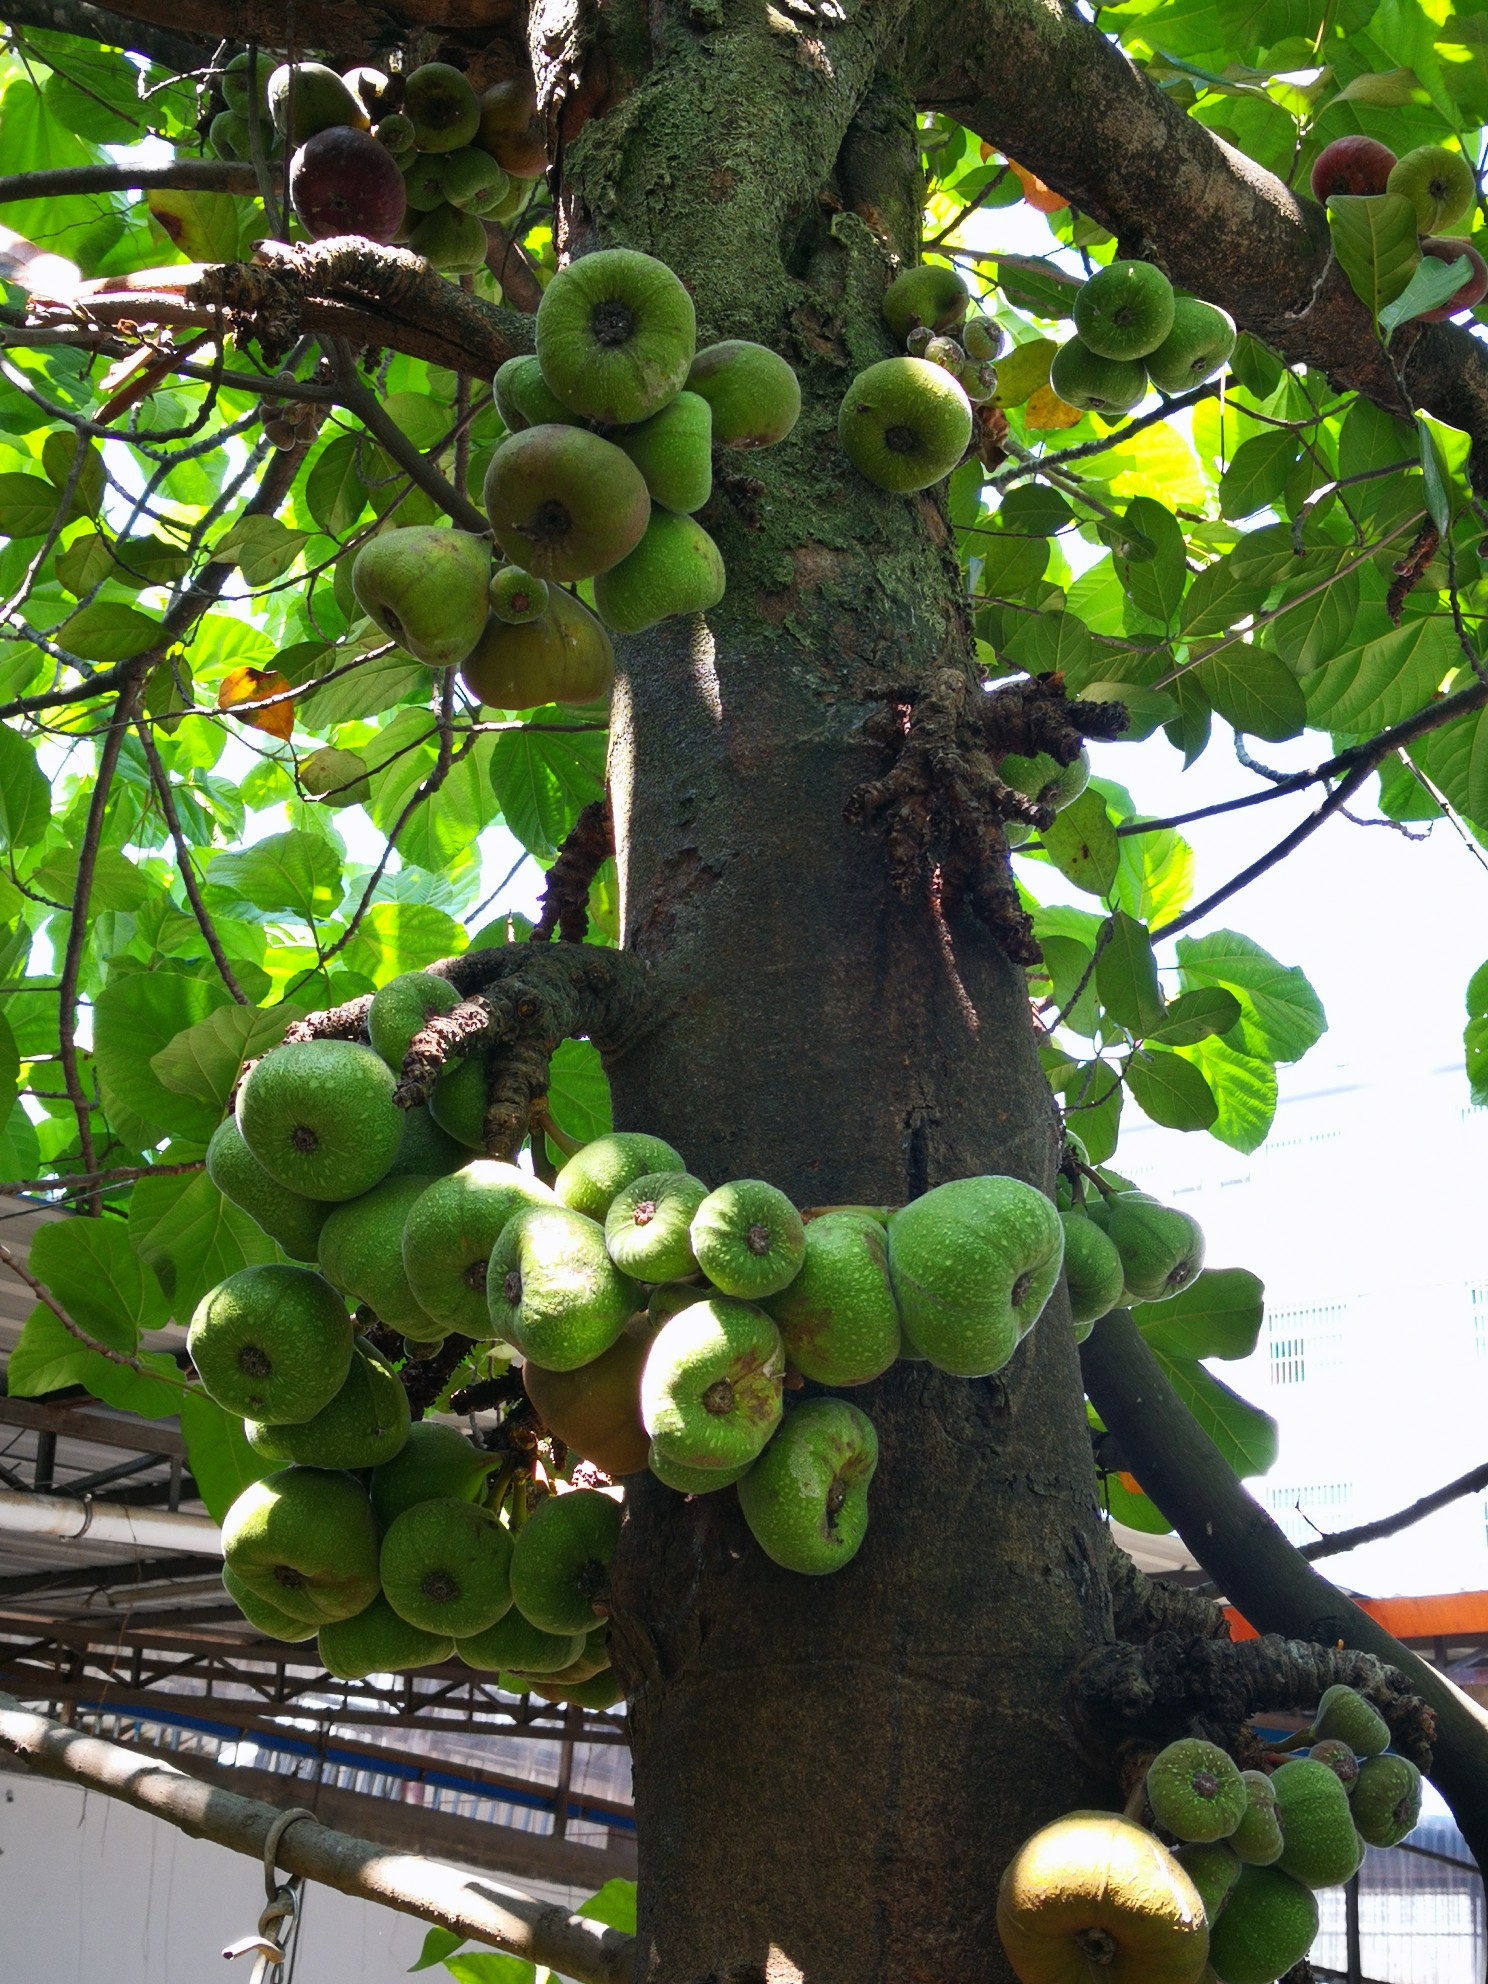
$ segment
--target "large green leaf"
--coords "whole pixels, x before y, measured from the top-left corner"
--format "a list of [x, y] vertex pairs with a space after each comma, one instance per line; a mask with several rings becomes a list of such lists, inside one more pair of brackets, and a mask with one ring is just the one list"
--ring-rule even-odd
[[1202, 1073], [1217, 1103], [1218, 1114], [1209, 1128], [1216, 1140], [1247, 1154], [1260, 1147], [1269, 1133], [1277, 1108], [1278, 1089], [1275, 1065], [1271, 1060], [1239, 1052], [1224, 1038], [1212, 1036], [1177, 1051]]
[[1171, 510], [1152, 498], [1139, 496], [1126, 506], [1125, 519], [1131, 530], [1152, 547], [1152, 556], [1142, 559], [1117, 556], [1114, 563], [1123, 588], [1140, 611], [1154, 621], [1168, 625], [1176, 619], [1188, 579], [1185, 544], [1181, 528]]
[[1281, 741], [1298, 735], [1306, 725], [1308, 712], [1295, 675], [1264, 647], [1240, 643], [1202, 661], [1197, 670], [1199, 681], [1214, 710], [1237, 731], [1268, 741]]
[[77, 1341], [50, 1310], [39, 1303], [26, 1321], [6, 1369], [6, 1386], [11, 1397], [42, 1397], [78, 1384], [110, 1406], [148, 1418], [168, 1417], [178, 1409], [183, 1394], [173, 1360], [163, 1353], [149, 1352], [135, 1355], [143, 1370], [136, 1371]]
[[1162, 1023], [1148, 1034], [1149, 1044], [1173, 1047], [1191, 1046], [1214, 1035], [1228, 1032], [1242, 1016], [1238, 999], [1227, 988], [1213, 987], [1184, 993], [1169, 1005]]
[[1298, 1060], [1320, 1038], [1327, 1024], [1322, 1006], [1301, 968], [1284, 966], [1252, 940], [1234, 931], [1217, 931], [1199, 938], [1179, 937], [1176, 950], [1184, 989], [1218, 985], [1232, 992], [1241, 1004], [1242, 1016], [1231, 1038], [1232, 1045], [1261, 1059], [1288, 1062]]
[[[490, 778], [505, 821], [522, 845], [544, 860], [552, 859], [583, 807], [601, 795], [603, 788], [604, 742], [598, 733], [576, 732], [569, 736], [524, 729], [500, 735], [490, 758]], [[1041, 539], [1036, 541], [1046, 555], [1048, 545]], [[562, 722], [563, 712], [552, 712]]]
[[1093, 789], [1089, 789], [1056, 816], [1053, 825], [1041, 835], [1050, 860], [1074, 885], [1088, 893], [1104, 897], [1114, 884], [1119, 862], [1119, 845], [1114, 824], [1109, 817], [1104, 799]]
[[1231, 519], [1244, 518], [1279, 502], [1299, 453], [1297, 438], [1289, 429], [1274, 429], [1241, 442], [1219, 484], [1220, 514]]
[[1096, 984], [1102, 1006], [1115, 1021], [1136, 1036], [1146, 1035], [1161, 1024], [1165, 1010], [1156, 961], [1147, 927], [1119, 910], [1111, 915], [1109, 931], [1096, 966]]
[[204, 1172], [196, 1175], [143, 1179], [135, 1186], [130, 1205], [127, 1236], [140, 1261], [151, 1270], [171, 1314], [181, 1323], [188, 1323], [197, 1304], [210, 1289], [245, 1266], [267, 1263], [281, 1258], [277, 1247], [248, 1214], [224, 1198]]
[[94, 1051], [103, 1105], [112, 1122], [116, 1102], [158, 1134], [170, 1133], [204, 1145], [219, 1119], [222, 1111], [196, 1097], [183, 1095], [167, 1087], [152, 1068], [152, 1058], [180, 1034], [229, 1001], [226, 990], [214, 981], [158, 969], [114, 978], [99, 993], [94, 1004]]
[[1247, 1269], [1204, 1270], [1182, 1291], [1162, 1303], [1133, 1305], [1132, 1318], [1154, 1349], [1174, 1358], [1200, 1359], [1212, 1357], [1231, 1360], [1247, 1358], [1255, 1349], [1264, 1313], [1264, 1287], [1259, 1278]]
[[178, 1035], [152, 1057], [151, 1069], [164, 1085], [176, 1093], [197, 1098], [212, 1106], [220, 1117], [237, 1082], [244, 1062], [278, 1043], [289, 1023], [301, 1016], [301, 1007], [281, 1006], [265, 1010], [236, 1004], [220, 1007]]
[[1450, 619], [1413, 618], [1331, 661], [1302, 682], [1308, 720], [1316, 727], [1351, 735], [1368, 735], [1400, 722], [1424, 707], [1438, 691], [1445, 676], [1461, 659]]
[[32, 745], [11, 729], [0, 727], [0, 846], [23, 848], [33, 845], [45, 835], [50, 820], [51, 794], [47, 780], [40, 768]]
[[333, 847], [320, 836], [300, 829], [270, 836], [238, 853], [218, 853], [208, 873], [213, 886], [229, 888], [261, 910], [290, 910], [306, 922], [321, 922], [335, 912], [343, 893], [340, 859]]
[[1401, 193], [1362, 196], [1334, 196], [1327, 204], [1334, 253], [1361, 302], [1376, 319], [1385, 306], [1405, 291], [1421, 258], [1416, 213], [1413, 203]]
[[1276, 1421], [1241, 1397], [1193, 1359], [1157, 1351], [1158, 1360], [1176, 1393], [1237, 1475], [1244, 1477], [1266, 1474], [1274, 1464], [1280, 1448]]
[[1127, 1084], [1144, 1113], [1153, 1121], [1167, 1128], [1183, 1131], [1208, 1129], [1218, 1115], [1218, 1105], [1201, 1071], [1175, 1053], [1161, 1049], [1143, 1050], [1133, 1053], [1126, 1069]]
[[1480, 827], [1488, 827], [1488, 714], [1477, 711], [1419, 739], [1411, 748], [1411, 757], [1421, 765], [1450, 805]]
[[466, 949], [467, 938], [463, 927], [450, 915], [432, 904], [417, 902], [382, 902], [374, 904], [360, 923], [356, 936], [343, 953], [346, 964], [377, 984], [393, 976], [422, 968]]
[[30, 1269], [46, 1285], [75, 1323], [112, 1349], [133, 1353], [142, 1330], [159, 1327], [167, 1321], [167, 1309], [156, 1284], [132, 1249], [125, 1224], [119, 1220], [70, 1218], [46, 1222], [33, 1236], [29, 1258]]
[[188, 1463], [201, 1499], [213, 1519], [221, 1523], [232, 1504], [247, 1487], [273, 1470], [276, 1464], [260, 1456], [247, 1442], [241, 1417], [228, 1412], [201, 1391], [193, 1389], [181, 1396], [180, 1416]]
[[561, 1043], [552, 1058], [548, 1100], [556, 1123], [566, 1134], [587, 1142], [612, 1130], [612, 1120], [609, 1085], [597, 1052], [587, 1040], [568, 1040]]

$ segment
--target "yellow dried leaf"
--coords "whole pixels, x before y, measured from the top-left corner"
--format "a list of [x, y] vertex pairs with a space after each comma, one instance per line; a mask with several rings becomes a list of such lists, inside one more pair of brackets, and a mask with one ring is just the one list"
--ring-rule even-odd
[[284, 741], [291, 737], [294, 722], [293, 705], [287, 702], [274, 704], [265, 708], [242, 708], [288, 692], [291, 685], [285, 676], [274, 671], [241, 666], [230, 671], [219, 686], [216, 705], [219, 710], [234, 714], [242, 721]]
[[1077, 424], [1083, 417], [1082, 410], [1070, 406], [1059, 397], [1050, 386], [1045, 385], [1031, 395], [1024, 410], [1025, 425], [1031, 431], [1049, 432], [1062, 430]]

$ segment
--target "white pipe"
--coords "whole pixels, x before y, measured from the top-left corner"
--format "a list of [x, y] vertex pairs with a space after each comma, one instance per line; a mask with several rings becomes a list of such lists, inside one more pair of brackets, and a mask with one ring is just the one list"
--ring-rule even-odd
[[161, 1550], [222, 1557], [222, 1530], [210, 1517], [60, 1496], [0, 1490], [0, 1531], [69, 1540], [86, 1538], [100, 1543], [132, 1546], [142, 1551]]

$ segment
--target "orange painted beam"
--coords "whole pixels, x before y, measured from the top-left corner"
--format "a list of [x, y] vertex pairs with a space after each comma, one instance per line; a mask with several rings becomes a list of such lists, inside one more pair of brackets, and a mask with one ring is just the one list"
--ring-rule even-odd
[[[1397, 1639], [1406, 1640], [1440, 1637], [1451, 1640], [1481, 1638], [1488, 1641], [1488, 1591], [1431, 1596], [1358, 1600], [1360, 1608]], [[1232, 1638], [1238, 1641], [1258, 1637], [1255, 1630], [1234, 1607], [1226, 1607]]]

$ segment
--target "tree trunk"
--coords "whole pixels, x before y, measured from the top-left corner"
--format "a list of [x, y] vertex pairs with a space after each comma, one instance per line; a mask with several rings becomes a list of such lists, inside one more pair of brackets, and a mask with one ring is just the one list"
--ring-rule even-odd
[[[703, 1178], [768, 1177], [802, 1203], [896, 1203], [956, 1176], [1005, 1170], [1050, 1187], [1058, 1142], [1021, 974], [964, 914], [892, 894], [881, 841], [843, 818], [853, 787], [884, 769], [860, 728], [884, 688], [970, 650], [943, 490], [912, 499], [881, 494], [852, 472], [835, 441], [836, 408], [854, 371], [891, 351], [878, 306], [894, 257], [914, 259], [921, 192], [911, 105], [880, 80], [866, 39], [834, 36], [830, 66], [806, 29], [778, 26], [669, 42], [631, 96], [580, 134], [563, 162], [567, 245], [631, 245], [665, 257], [693, 291], [702, 342], [743, 335], [782, 349], [801, 374], [806, 410], [789, 443], [764, 455], [725, 455], [706, 522], [728, 563], [728, 594], [717, 612], [621, 644], [611, 760], [625, 943], [653, 962], [678, 999], [662, 1024], [610, 1068], [618, 1123], [668, 1136]], [[641, 1965], [647, 1984], [801, 1978], [820, 1984], [1007, 1978], [992, 1919], [1001, 1867], [1037, 1823], [1097, 1797], [1059, 1708], [1069, 1667], [1111, 1628], [1074, 1339], [1060, 1300], [1002, 1375], [970, 1384], [909, 1362], [852, 1396], [874, 1417], [882, 1446], [867, 1543], [851, 1567], [820, 1581], [776, 1570], [751, 1542], [732, 1495], [683, 1500], [645, 1477], [632, 1481], [615, 1590], [618, 1661], [630, 1686], [640, 1847]]]

